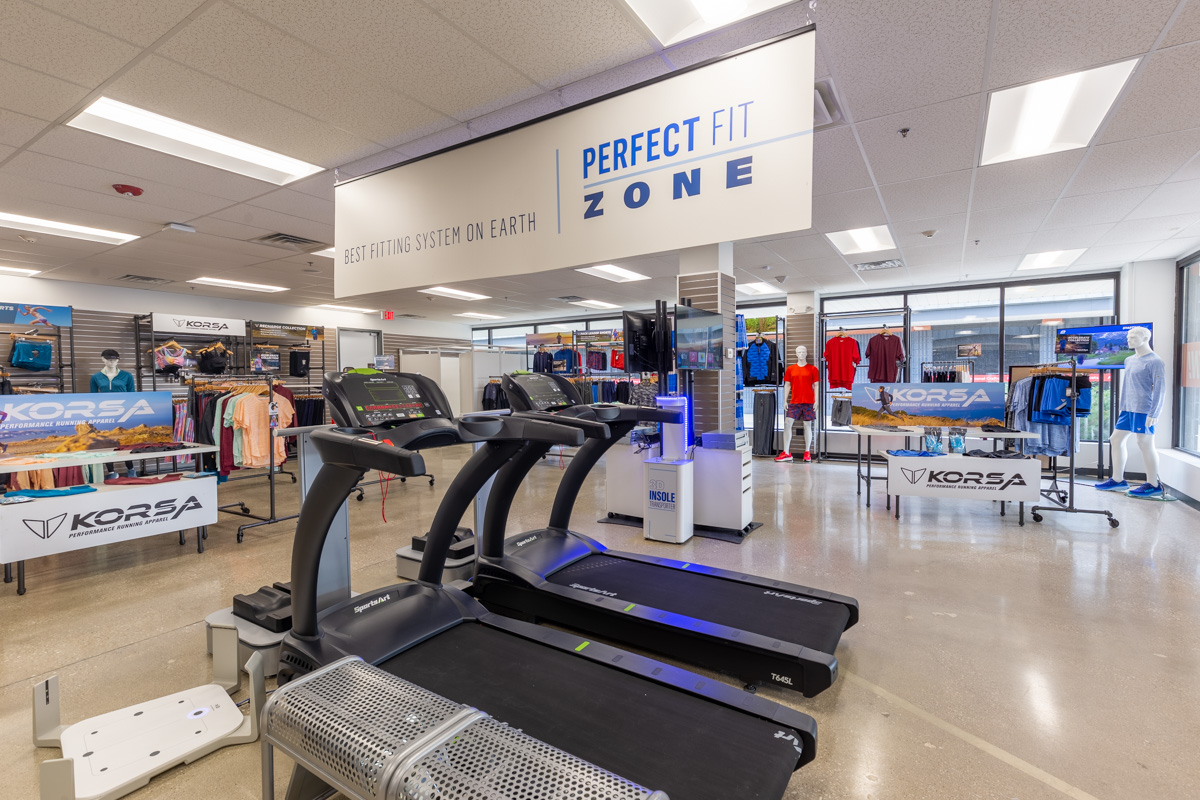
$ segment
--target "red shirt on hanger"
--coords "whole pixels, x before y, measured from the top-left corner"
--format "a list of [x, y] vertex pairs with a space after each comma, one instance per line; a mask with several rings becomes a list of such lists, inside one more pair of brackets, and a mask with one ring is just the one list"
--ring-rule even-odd
[[830, 388], [852, 389], [855, 375], [855, 369], [862, 359], [857, 341], [849, 336], [834, 336], [827, 341], [823, 354], [826, 363], [827, 375]]

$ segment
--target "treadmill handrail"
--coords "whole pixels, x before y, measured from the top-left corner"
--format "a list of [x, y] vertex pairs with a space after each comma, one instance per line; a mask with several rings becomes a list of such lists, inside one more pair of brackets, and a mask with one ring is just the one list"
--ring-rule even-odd
[[568, 530], [572, 513], [580, 491], [591, 470], [605, 453], [632, 431], [640, 422], [635, 419], [608, 423], [612, 431], [612, 436], [606, 440], [590, 440], [576, 452], [561, 478], [552, 506], [548, 527], [556, 529]]
[[544, 421], [581, 430], [588, 439], [607, 438], [611, 435], [608, 424], [584, 417], [545, 411], [515, 411], [512, 416], [516, 418], [526, 418]]
[[[378, 438], [369, 430], [358, 428], [335, 428], [316, 430], [311, 435], [311, 439], [322, 458], [322, 463], [337, 463], [343, 466], [374, 470], [405, 477], [421, 475], [426, 471], [423, 458], [420, 454], [398, 446], [386, 438]], [[339, 456], [334, 456], [334, 449], [347, 448]]]

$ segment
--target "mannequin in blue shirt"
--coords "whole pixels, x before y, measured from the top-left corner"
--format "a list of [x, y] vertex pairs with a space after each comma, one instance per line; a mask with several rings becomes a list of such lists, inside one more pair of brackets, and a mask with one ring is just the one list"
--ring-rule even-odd
[[[1159, 499], [1165, 495], [1159, 479], [1159, 458], [1154, 442], [1155, 424], [1162, 411], [1166, 392], [1166, 374], [1164, 361], [1150, 349], [1151, 332], [1146, 327], [1136, 326], [1127, 331], [1128, 346], [1135, 351], [1125, 362], [1126, 373], [1121, 397], [1120, 412], [1110, 439], [1113, 464], [1113, 477], [1103, 483], [1096, 484], [1095, 488], [1106, 491], [1122, 491], [1136, 497]], [[1142, 454], [1147, 481], [1131, 491], [1124, 475], [1127, 459], [1128, 439], [1134, 437]]]
[[[112, 349], [106, 349], [100, 354], [105, 366], [91, 377], [89, 387], [91, 393], [100, 393], [133, 392], [137, 390], [133, 376], [130, 373], [119, 368], [119, 353]], [[127, 476], [132, 477], [138, 477], [138, 472], [133, 461], [125, 461]], [[106, 479], [118, 477], [113, 464], [105, 464]]]

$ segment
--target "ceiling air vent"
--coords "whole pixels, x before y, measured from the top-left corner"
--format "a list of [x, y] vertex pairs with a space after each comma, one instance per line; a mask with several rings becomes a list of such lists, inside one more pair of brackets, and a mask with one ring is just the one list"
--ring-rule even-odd
[[315, 250], [329, 248], [327, 244], [302, 237], [283, 233], [272, 233], [249, 241], [255, 243], [300, 252], [309, 252]]
[[395, 314], [393, 318], [398, 319], [404, 318], [407, 319], [426, 319], [426, 317], [422, 315], [415, 314], [409, 313], [404, 313], [400, 314]]
[[900, 259], [889, 259], [881, 261], [857, 263], [853, 266], [857, 272], [864, 272], [901, 268], [905, 265]]
[[567, 296], [563, 296], [554, 298], [552, 299], [565, 302], [577, 302], [586, 299], [580, 296], [571, 295]]
[[845, 121], [844, 116], [838, 105], [831, 85], [828, 80], [816, 82], [814, 89], [814, 117], [813, 130], [817, 131], [840, 124]]
[[148, 276], [132, 274], [127, 274], [113, 279], [114, 281], [127, 282], [142, 285], [160, 285], [175, 282], [170, 279]]

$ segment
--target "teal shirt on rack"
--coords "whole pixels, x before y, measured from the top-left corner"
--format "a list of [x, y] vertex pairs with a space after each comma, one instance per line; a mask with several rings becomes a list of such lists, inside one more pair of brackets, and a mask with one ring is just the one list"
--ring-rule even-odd
[[115, 376], [111, 379], [102, 372], [95, 373], [90, 380], [90, 392], [99, 393], [132, 392], [136, 391], [134, 377], [128, 372], [120, 369]]

